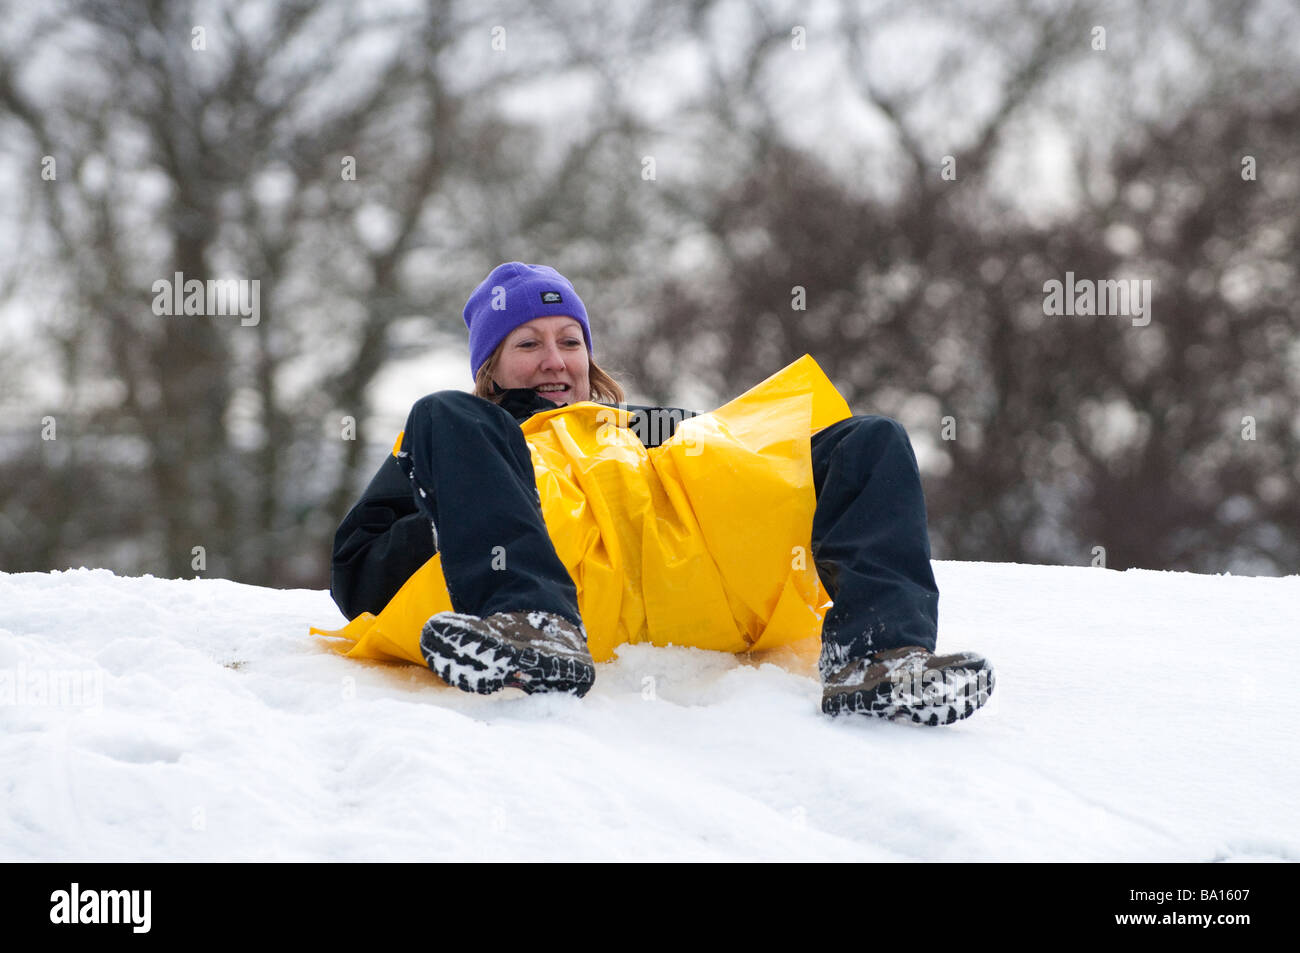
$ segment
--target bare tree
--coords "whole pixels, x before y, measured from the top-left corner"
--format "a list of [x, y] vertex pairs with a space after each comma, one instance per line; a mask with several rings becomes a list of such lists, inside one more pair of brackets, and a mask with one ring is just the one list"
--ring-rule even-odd
[[[1127, 9], [1118, 5], [948, 4], [918, 12], [907, 6], [844, 7], [840, 30], [851, 86], [888, 134], [857, 161], [890, 187], [865, 190], [789, 133], [790, 117], [769, 105], [780, 76], [793, 70], [771, 27], [754, 27], [750, 48], [728, 69], [718, 65], [698, 108], [709, 145], [733, 161], [668, 200], [712, 260], [708, 273], [665, 282], [657, 320], [642, 330], [637, 375], [665, 394], [685, 366], [713, 383], [718, 398], [747, 387], [804, 350], [815, 355], [858, 411], [901, 416], [924, 446], [936, 553], [947, 557], [1086, 563], [1101, 546], [1110, 566], [1289, 571], [1300, 557], [1291, 536], [1296, 435], [1274, 412], [1294, 404], [1295, 370], [1284, 343], [1296, 328], [1293, 305], [1249, 290], [1267, 275], [1283, 297], [1295, 274], [1283, 261], [1293, 248], [1295, 165], [1281, 141], [1296, 132], [1293, 58], [1273, 36], [1293, 14], [1262, 1], [1224, 7]], [[1069, 272], [1090, 280], [1153, 279], [1160, 317], [1148, 328], [1122, 317], [1051, 317], [1045, 311], [1045, 283]], [[1020, 203], [999, 170], [1055, 130], [1064, 142], [1076, 202], [1047, 221]], [[899, 18], [946, 37], [945, 52], [908, 72], [881, 76], [875, 56]], [[1190, 40], [1201, 55], [1196, 86], [1176, 82], [1179, 43]], [[1269, 157], [1267, 181], [1243, 181], [1237, 165], [1252, 148]], [[1249, 407], [1267, 425], [1268, 442], [1241, 440]]]
[[[323, 586], [332, 530], [394, 435], [371, 426], [373, 388], [391, 362], [464, 337], [459, 311], [471, 286], [500, 260], [554, 262], [577, 282], [599, 323], [598, 354], [642, 400], [724, 400], [806, 351], [815, 356], [857, 410], [901, 417], [922, 453], [937, 556], [1084, 563], [1100, 545], [1110, 566], [1287, 571], [1296, 568], [1297, 382], [1295, 293], [1297, 92], [1293, 5], [1275, 0], [1190, 4], [887, 2], [811, 10], [775, 2], [610, 5], [580, 0], [483, 9], [455, 0], [392, 14], [343, 3], [204, 4], [81, 0], [32, 11], [0, 25], [0, 151], [5, 209], [21, 237], [0, 261], [0, 317], [23, 326], [1, 358], [0, 559], [8, 570], [84, 563], [186, 576], [202, 546], [210, 573], [270, 584]], [[1044, 284], [1069, 272], [1087, 279], [1152, 279], [1154, 320], [1049, 315]], [[260, 319], [155, 314], [153, 285], [176, 276], [261, 282]], [[1051, 208], [1025, 195], [1050, 183], [1066, 196]], [[1050, 144], [1057, 165], [1029, 159]]]
[[[602, 204], [583, 204], [585, 189], [599, 191], [601, 147], [633, 131], [628, 109], [602, 110], [559, 156], [546, 160], [537, 125], [502, 108], [509, 92], [660, 41], [676, 20], [633, 11], [643, 27], [597, 59], [594, 38], [565, 34], [560, 10], [534, 11], [526, 3], [492, 11], [500, 22], [485, 21], [470, 3], [431, 2], [415, 15], [366, 12], [346, 3], [201, 6], [152, 0], [59, 6], [6, 30], [0, 75], [0, 119], [18, 133], [10, 150], [32, 183], [23, 221], [41, 276], [9, 282], [11, 300], [58, 308], [67, 320], [31, 318], [30, 339], [60, 361], [56, 440], [38, 441], [39, 414], [18, 394], [11, 453], [6, 455], [4, 561], [7, 568], [40, 568], [76, 561], [177, 576], [195, 569], [252, 581], [323, 586], [332, 531], [392, 434], [366, 434], [371, 385], [390, 359], [409, 347], [395, 330], [413, 324], [427, 343], [455, 330], [468, 288], [501, 256], [568, 249], [637, 226], [632, 215], [601, 224]], [[155, 281], [200, 280], [234, 278], [261, 286], [258, 318], [155, 314]], [[56, 176], [41, 180], [42, 156], [55, 160]], [[529, 38], [549, 30], [560, 42], [535, 44]]]

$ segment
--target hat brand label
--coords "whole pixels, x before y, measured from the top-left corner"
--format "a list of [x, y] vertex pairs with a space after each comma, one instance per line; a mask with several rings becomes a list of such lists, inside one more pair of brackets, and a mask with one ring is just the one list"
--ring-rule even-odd
[[556, 291], [541, 291], [541, 299], [544, 304], [553, 304], [562, 302], [562, 298], [560, 293]]

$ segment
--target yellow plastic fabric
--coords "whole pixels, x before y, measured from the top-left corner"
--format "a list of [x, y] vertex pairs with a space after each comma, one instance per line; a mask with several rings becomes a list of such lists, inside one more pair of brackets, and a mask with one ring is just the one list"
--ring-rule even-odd
[[[806, 355], [721, 408], [680, 423], [673, 437], [649, 451], [627, 426], [628, 412], [587, 402], [538, 413], [521, 425], [531, 451], [545, 522], [560, 559], [572, 576], [594, 660], [609, 661], [620, 644], [643, 642], [737, 652], [777, 648], [818, 636], [828, 599], [809, 553], [814, 496], [809, 440], [814, 432], [851, 415], [846, 403], [811, 357]], [[419, 648], [420, 631], [431, 614], [452, 609], [438, 556], [433, 557], [405, 583], [378, 616], [366, 612], [338, 631], [311, 629], [349, 657], [424, 663]]]

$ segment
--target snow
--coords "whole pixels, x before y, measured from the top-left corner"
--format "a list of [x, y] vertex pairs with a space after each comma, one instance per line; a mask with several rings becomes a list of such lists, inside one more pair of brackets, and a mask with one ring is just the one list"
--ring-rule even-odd
[[942, 592], [940, 648], [980, 650], [997, 666], [998, 686], [989, 707], [953, 727], [931, 728], [821, 715], [817, 677], [806, 656], [763, 661], [685, 648], [623, 647], [587, 697], [461, 694], [419, 667], [355, 662], [335, 655], [306, 629], [342, 625], [327, 592], [263, 589], [222, 580], [123, 578], [101, 569], [0, 575], [0, 859], [12, 861], [623, 859], [628, 860], [733, 860], [738, 859], [1092, 861], [1300, 860], [1295, 791], [1300, 789], [1292, 689], [1300, 666], [1300, 580], [942, 561], [934, 563]]

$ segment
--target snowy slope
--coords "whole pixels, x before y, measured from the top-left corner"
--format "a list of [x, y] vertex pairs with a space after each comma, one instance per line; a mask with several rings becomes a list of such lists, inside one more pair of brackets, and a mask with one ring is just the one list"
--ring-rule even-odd
[[973, 718], [942, 730], [820, 715], [818, 682], [805, 657], [776, 664], [689, 649], [624, 648], [587, 697], [465, 696], [419, 668], [353, 662], [330, 653], [306, 628], [342, 624], [326, 592], [269, 590], [222, 581], [116, 577], [104, 569], [0, 576], [0, 860], [418, 859], [1255, 860], [1300, 860], [1300, 824], [1293, 804], [1300, 777], [1292, 687], [1300, 667], [1300, 577], [1267, 579], [1083, 568], [936, 562], [941, 592], [941, 648], [972, 648], [992, 658], [1000, 680], [991, 705]]

